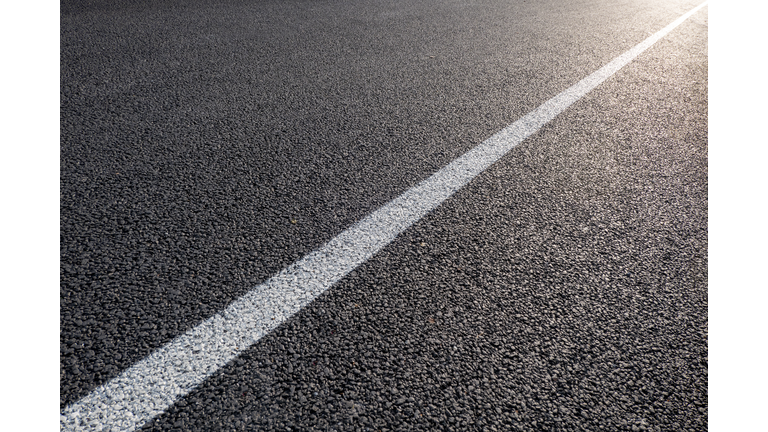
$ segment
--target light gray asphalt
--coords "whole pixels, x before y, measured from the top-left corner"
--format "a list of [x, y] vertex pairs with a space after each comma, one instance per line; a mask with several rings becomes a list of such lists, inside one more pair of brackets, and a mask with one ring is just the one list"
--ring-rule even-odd
[[[75, 401], [177, 335], [196, 324], [442, 166], [692, 8], [697, 3], [557, 2], [208, 2], [61, 6], [61, 407]], [[518, 148], [302, 312], [147, 427], [161, 430], [380, 429], [703, 430], [707, 423], [707, 15], [706, 8]]]

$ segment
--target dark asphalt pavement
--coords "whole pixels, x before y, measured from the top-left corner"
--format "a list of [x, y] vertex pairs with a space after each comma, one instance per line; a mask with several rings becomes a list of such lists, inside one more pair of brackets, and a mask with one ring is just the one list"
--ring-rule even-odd
[[[60, 405], [62, 409], [214, 313], [476, 145], [692, 9], [700, 2], [578, 0], [560, 1], [310, 1], [72, 2], [61, 3]], [[146, 430], [602, 430], [707, 431], [708, 376], [707, 257], [708, 246], [707, 9], [703, 9], [519, 146], [382, 251], [147, 426]]]

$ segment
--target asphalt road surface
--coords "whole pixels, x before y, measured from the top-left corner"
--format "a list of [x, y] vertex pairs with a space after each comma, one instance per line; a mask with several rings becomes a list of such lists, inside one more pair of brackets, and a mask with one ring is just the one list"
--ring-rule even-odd
[[[92, 2], [61, 1], [60, 407], [62, 412], [114, 378], [470, 150], [699, 5], [699, 1], [570, 0], [566, 1], [247, 0]], [[705, 6], [596, 88], [585, 95], [353, 271], [144, 426], [143, 430], [498, 430], [552, 431], [591, 430], [703, 431], [708, 428], [707, 205], [708, 15]], [[85, 430], [127, 430], [107, 419], [80, 412]]]

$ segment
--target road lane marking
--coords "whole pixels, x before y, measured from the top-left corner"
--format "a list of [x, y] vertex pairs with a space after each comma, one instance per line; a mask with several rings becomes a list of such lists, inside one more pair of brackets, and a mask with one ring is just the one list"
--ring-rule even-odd
[[250, 347], [392, 241], [399, 235], [552, 119], [616, 72], [708, 3], [707, 0], [658, 32], [480, 144], [320, 247], [235, 301], [227, 308], [162, 347], [80, 400], [66, 407], [61, 416], [61, 431], [100, 430], [102, 425], [118, 431], [134, 431], [165, 411], [177, 400], [190, 392], [218, 370]]

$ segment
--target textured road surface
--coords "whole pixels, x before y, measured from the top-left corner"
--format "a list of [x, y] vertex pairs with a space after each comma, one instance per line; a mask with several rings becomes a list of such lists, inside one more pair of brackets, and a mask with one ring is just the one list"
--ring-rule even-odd
[[[462, 154], [693, 8], [700, 2], [583, 0], [561, 1], [311, 1], [65, 2], [61, 4], [61, 216], [60, 404], [62, 409], [206, 318]], [[704, 8], [525, 142], [319, 298], [144, 428], [153, 430], [707, 430], [707, 12]]]

